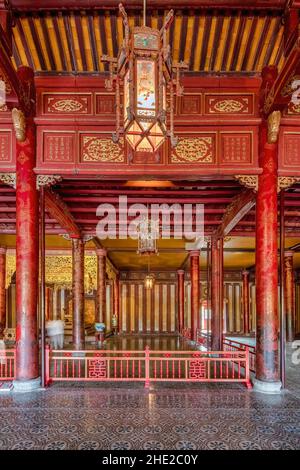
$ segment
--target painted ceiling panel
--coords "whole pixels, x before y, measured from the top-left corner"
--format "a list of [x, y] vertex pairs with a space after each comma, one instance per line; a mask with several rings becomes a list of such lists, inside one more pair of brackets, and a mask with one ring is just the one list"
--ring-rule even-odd
[[[202, 10], [176, 10], [174, 20], [168, 33], [173, 53], [174, 61], [184, 60], [188, 63], [190, 72], [260, 72], [264, 65], [271, 64], [282, 65], [283, 27], [278, 11], [263, 13], [255, 11], [240, 11]], [[101, 54], [116, 55], [123, 38], [122, 19], [113, 11], [86, 11], [68, 11], [16, 13], [16, 21], [13, 29], [14, 45], [14, 60], [17, 66], [22, 64], [31, 66], [38, 72], [75, 72], [79, 73], [90, 72], [95, 73], [105, 71], [107, 66], [100, 62]], [[154, 9], [147, 17], [147, 26], [161, 28], [166, 11]], [[142, 24], [141, 11], [128, 11], [130, 26], [138, 26]]]

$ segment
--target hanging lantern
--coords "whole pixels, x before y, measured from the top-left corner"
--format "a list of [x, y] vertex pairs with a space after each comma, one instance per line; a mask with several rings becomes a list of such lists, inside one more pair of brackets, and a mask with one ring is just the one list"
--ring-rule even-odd
[[[102, 55], [102, 60], [109, 63], [110, 78], [106, 82], [106, 87], [111, 91], [115, 85], [116, 97], [116, 121], [117, 127], [116, 132], [113, 136], [113, 141], [117, 143], [122, 132], [126, 139], [133, 151], [144, 152], [156, 152], [166, 138], [170, 135], [171, 144], [176, 146], [177, 140], [174, 135], [174, 94], [180, 97], [184, 91], [179, 81], [180, 69], [186, 69], [187, 65], [183, 62], [174, 64], [172, 62], [170, 46], [167, 39], [167, 32], [173, 20], [173, 9], [168, 14], [160, 31], [146, 26], [146, 3], [144, 0], [144, 23], [142, 27], [134, 27], [130, 29], [126, 12], [120, 3], [119, 9], [122, 16], [125, 31], [123, 44], [119, 51], [117, 59]], [[169, 104], [170, 121], [168, 130], [167, 123], [167, 94], [169, 94]]]
[[145, 289], [152, 289], [154, 286], [155, 282], [155, 278], [153, 274], [148, 273], [145, 277], [144, 281], [144, 285]]
[[152, 220], [147, 217], [144, 217], [137, 227], [138, 239], [138, 247], [137, 254], [155, 254], [158, 252], [157, 247], [157, 241], [159, 233], [158, 228], [158, 222]]

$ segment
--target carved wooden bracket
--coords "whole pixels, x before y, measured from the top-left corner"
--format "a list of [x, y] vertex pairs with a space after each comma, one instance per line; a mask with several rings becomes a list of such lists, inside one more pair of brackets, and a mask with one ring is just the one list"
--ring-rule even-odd
[[16, 189], [16, 174], [14, 173], [0, 173], [0, 181], [8, 185], [14, 187], [12, 188]]

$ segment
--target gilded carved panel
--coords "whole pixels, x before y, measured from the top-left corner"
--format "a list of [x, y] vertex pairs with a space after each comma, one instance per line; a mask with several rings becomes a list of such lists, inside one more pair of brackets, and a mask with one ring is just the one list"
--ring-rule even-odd
[[186, 163], [190, 164], [209, 163], [213, 163], [215, 160], [215, 135], [212, 134], [199, 137], [185, 137], [179, 138], [177, 146], [173, 150], [171, 156], [171, 163]]
[[93, 162], [108, 163], [106, 162], [124, 163], [125, 161], [124, 150], [123, 145], [123, 141], [121, 138], [121, 145], [113, 142], [111, 138], [105, 138], [98, 135], [81, 135], [81, 162]]

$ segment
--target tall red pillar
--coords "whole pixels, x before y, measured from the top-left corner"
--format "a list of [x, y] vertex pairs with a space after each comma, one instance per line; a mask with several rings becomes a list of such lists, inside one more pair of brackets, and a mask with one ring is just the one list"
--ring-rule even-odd
[[217, 351], [222, 350], [223, 318], [223, 239], [219, 239], [213, 238], [211, 242], [211, 336], [212, 334], [211, 346], [212, 350]]
[[261, 147], [260, 163], [263, 171], [258, 178], [258, 188], [256, 204], [256, 310], [257, 320], [256, 343], [256, 377], [254, 381], [254, 387], [257, 391], [269, 393], [276, 393], [280, 391], [281, 385], [279, 378], [279, 356], [278, 352], [279, 342], [278, 299], [278, 259], [277, 224], [278, 220], [277, 191], [277, 156], [278, 146], [277, 142], [280, 122], [280, 112], [275, 111], [268, 117], [268, 139]]
[[199, 257], [200, 253], [198, 249], [194, 251], [190, 251], [190, 263], [191, 285], [191, 340], [194, 341], [196, 340], [196, 331], [200, 324], [199, 320], [200, 312], [199, 310], [200, 306], [200, 298], [199, 300], [200, 293], [199, 284], [200, 278]]
[[96, 309], [97, 307], [96, 314], [96, 321], [100, 323], [104, 323], [105, 325], [106, 319], [106, 257], [107, 253], [105, 249], [96, 249], [97, 259], [97, 267], [98, 265], [97, 272], [98, 272], [97, 279], [97, 294]]
[[[21, 110], [14, 109], [12, 113], [14, 126], [16, 134], [16, 361], [14, 391], [20, 391], [31, 390], [40, 387], [39, 368], [38, 319], [37, 315], [38, 295], [38, 268], [39, 264], [38, 255], [38, 236], [39, 232], [38, 227], [39, 218], [38, 203], [38, 193], [36, 185], [36, 176], [34, 172], [36, 157], [36, 130], [33, 118], [30, 113], [26, 117]], [[33, 94], [33, 71], [27, 67], [21, 67], [18, 71], [20, 82], [22, 82], [25, 90], [31, 90]], [[31, 100], [35, 101], [32, 95]]]
[[245, 270], [242, 273], [242, 306], [244, 325], [244, 334], [248, 335], [250, 332], [250, 299], [249, 278], [249, 271]]
[[120, 328], [120, 307], [119, 288], [119, 274], [117, 273], [113, 283], [114, 295], [114, 311], [113, 313], [115, 317], [116, 326], [115, 328], [116, 332], [119, 332]]
[[84, 313], [84, 243], [82, 239], [78, 238], [72, 238], [72, 261], [73, 277], [72, 281], [73, 283], [72, 287], [73, 291], [72, 301], [73, 309], [73, 348], [79, 350], [85, 348], [85, 336]]
[[6, 325], [6, 291], [5, 287], [6, 281], [6, 248], [1, 246], [0, 247], [0, 336]]
[[288, 342], [292, 342], [294, 339], [294, 318], [295, 314], [294, 299], [294, 280], [293, 261], [293, 257], [294, 253], [291, 251], [285, 253], [284, 266], [284, 283], [285, 297], [285, 301], [284, 306], [285, 304], [286, 326], [286, 338]]
[[184, 327], [184, 283], [185, 271], [183, 270], [178, 270], [177, 272], [178, 286], [177, 292], [178, 298], [178, 304], [177, 302], [178, 308], [178, 332], [181, 333]]

